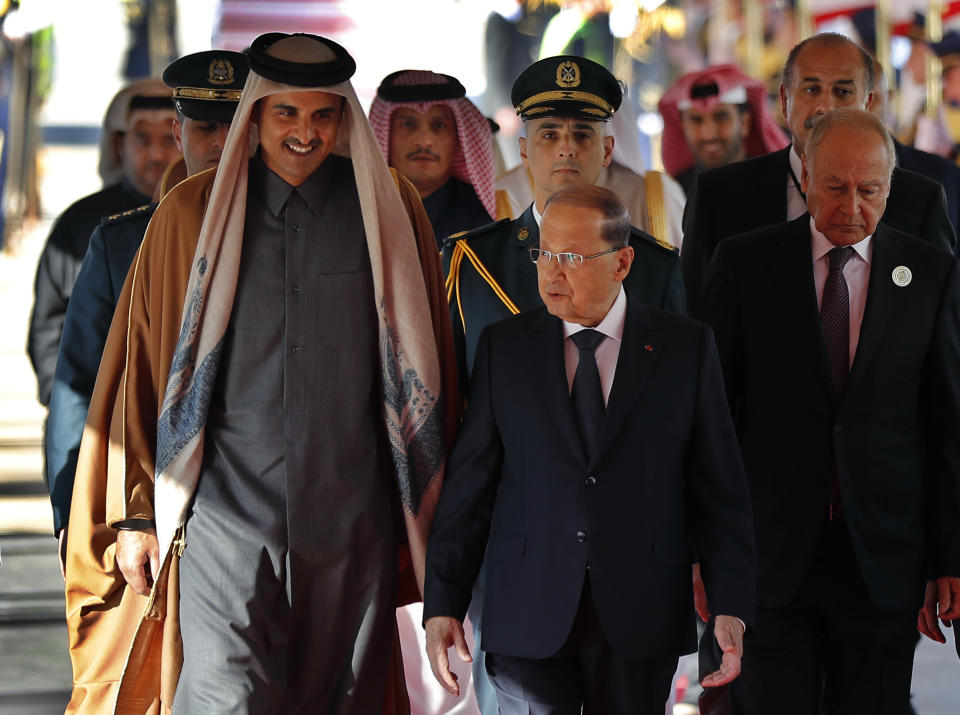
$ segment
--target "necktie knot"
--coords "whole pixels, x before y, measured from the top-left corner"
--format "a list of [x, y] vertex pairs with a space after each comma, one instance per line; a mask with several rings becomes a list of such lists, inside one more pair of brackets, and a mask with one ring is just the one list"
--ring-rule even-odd
[[855, 251], [851, 246], [839, 246], [829, 250], [829, 269], [831, 273], [838, 271], [842, 271], [846, 264], [853, 256]]
[[587, 350], [592, 353], [606, 337], [602, 332], [587, 328], [573, 334], [571, 338], [580, 351]]

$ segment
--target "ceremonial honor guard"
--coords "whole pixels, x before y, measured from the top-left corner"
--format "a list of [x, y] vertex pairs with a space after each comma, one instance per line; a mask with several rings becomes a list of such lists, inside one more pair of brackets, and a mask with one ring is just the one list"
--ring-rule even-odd
[[[542, 304], [537, 288], [535, 267], [529, 260], [528, 249], [539, 244], [539, 218], [546, 200], [553, 192], [570, 185], [594, 185], [602, 169], [612, 163], [613, 139], [607, 132], [607, 123], [621, 105], [622, 91], [614, 76], [601, 65], [581, 57], [565, 55], [539, 61], [520, 74], [513, 87], [512, 100], [526, 127], [526, 137], [519, 139], [522, 159], [534, 179], [535, 201], [515, 220], [506, 219], [448, 239], [442, 253], [461, 378], [470, 374], [481, 329], [490, 324]], [[630, 240], [637, 257], [634, 268], [623, 283], [630, 296], [648, 305], [682, 313], [686, 307], [677, 249], [632, 226]]]

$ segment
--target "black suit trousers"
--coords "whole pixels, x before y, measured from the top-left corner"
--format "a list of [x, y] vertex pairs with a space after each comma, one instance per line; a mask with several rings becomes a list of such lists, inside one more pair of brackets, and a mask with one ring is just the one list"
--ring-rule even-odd
[[550, 658], [535, 659], [486, 653], [486, 668], [496, 690], [500, 715], [581, 715], [662, 715], [679, 659], [631, 660], [613, 651], [603, 634], [598, 620], [590, 587], [590, 580], [586, 577], [578, 609], [570, 634], [558, 652]]
[[820, 715], [901, 715], [908, 711], [916, 634], [917, 611], [879, 612], [872, 604], [854, 554], [845, 522], [824, 523], [811, 569], [797, 596], [784, 607], [773, 609], [758, 607], [756, 627], [745, 639], [741, 676], [730, 686], [734, 715]]

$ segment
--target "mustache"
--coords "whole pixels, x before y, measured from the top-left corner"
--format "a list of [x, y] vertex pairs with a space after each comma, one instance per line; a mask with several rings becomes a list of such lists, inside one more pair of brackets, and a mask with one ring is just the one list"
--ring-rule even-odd
[[580, 171], [582, 167], [579, 162], [573, 161], [567, 161], [565, 162], [559, 162], [553, 165], [552, 171], [564, 169], [571, 169], [576, 171]]
[[817, 123], [822, 119], [823, 115], [818, 114], [807, 118], [804, 122], [804, 128], [807, 130], [812, 130]]
[[440, 161], [440, 155], [430, 150], [425, 148], [421, 148], [407, 154], [405, 158], [408, 159], [413, 159], [419, 157], [426, 157], [435, 160]]

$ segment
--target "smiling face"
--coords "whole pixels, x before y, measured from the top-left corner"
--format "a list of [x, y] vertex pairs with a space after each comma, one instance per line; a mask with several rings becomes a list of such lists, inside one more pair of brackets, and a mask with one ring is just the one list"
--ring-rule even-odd
[[459, 147], [455, 117], [451, 109], [444, 105], [434, 105], [425, 114], [402, 106], [393, 112], [390, 122], [390, 151], [389, 164], [401, 173], [414, 184], [422, 197], [428, 196], [442, 186], [450, 178], [452, 163]]
[[255, 120], [258, 125], [261, 150], [265, 165], [292, 186], [298, 186], [316, 170], [333, 150], [342, 118], [342, 98], [338, 95], [315, 91], [304, 91], [269, 95], [261, 100]]
[[519, 139], [521, 158], [533, 177], [537, 208], [542, 211], [547, 198], [557, 191], [568, 186], [593, 185], [597, 180], [602, 169], [611, 163], [614, 141], [612, 136], [607, 136], [605, 124], [601, 122], [567, 117], [549, 117], [540, 119], [527, 120], [525, 124], [527, 136]]
[[826, 113], [838, 107], [868, 108], [873, 93], [867, 91], [867, 70], [860, 52], [851, 42], [821, 41], [810, 41], [798, 53], [790, 76], [785, 78], [780, 88], [781, 108], [792, 136], [797, 153], [801, 154], [808, 135], [814, 124]]
[[715, 168], [745, 158], [745, 148], [743, 142], [749, 135], [751, 115], [748, 111], [741, 111], [737, 105], [726, 103], [716, 104], [709, 112], [693, 108], [685, 110], [681, 113], [682, 126], [687, 143], [694, 155], [698, 167], [705, 169]]
[[829, 132], [804, 160], [801, 184], [807, 195], [808, 209], [818, 230], [837, 246], [852, 245], [873, 234], [884, 211], [890, 187], [890, 167], [884, 138], [874, 131], [837, 125]]
[[[550, 313], [566, 321], [592, 327], [600, 323], [618, 295], [622, 281], [629, 271], [633, 256], [633, 247], [626, 246], [614, 252], [584, 261], [579, 268], [562, 267], [555, 258], [546, 263], [543, 259], [537, 263], [538, 287], [541, 298]], [[540, 229], [540, 248], [554, 253], [569, 252], [588, 256], [608, 250], [613, 246], [602, 237], [603, 215], [599, 210], [560, 203], [551, 203], [543, 213]]]

